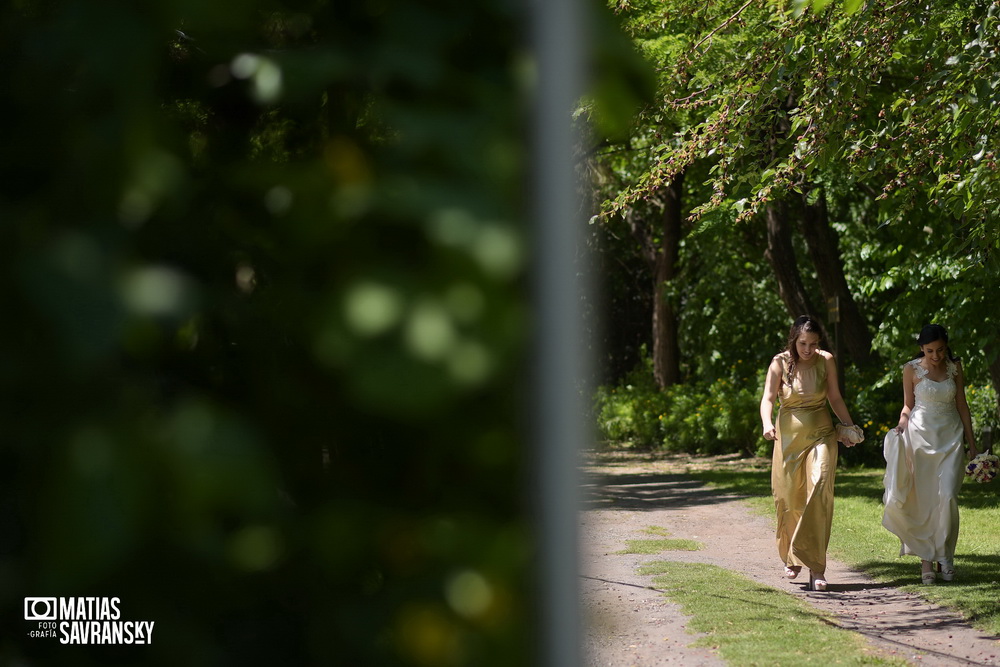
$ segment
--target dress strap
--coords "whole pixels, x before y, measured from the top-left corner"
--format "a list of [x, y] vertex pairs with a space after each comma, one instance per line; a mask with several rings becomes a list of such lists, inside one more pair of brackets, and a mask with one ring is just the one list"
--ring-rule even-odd
[[920, 357], [912, 360], [908, 363], [913, 369], [915, 373], [916, 378], [920, 380], [927, 376], [928, 372], [920, 363]]
[[950, 378], [955, 378], [957, 375], [957, 364], [949, 358], [947, 361], [947, 373]]

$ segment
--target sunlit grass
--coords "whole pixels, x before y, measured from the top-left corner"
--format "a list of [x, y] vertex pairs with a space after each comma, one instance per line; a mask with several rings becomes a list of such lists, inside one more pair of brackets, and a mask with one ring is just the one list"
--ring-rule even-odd
[[666, 592], [667, 597], [680, 605], [684, 613], [692, 617], [688, 625], [691, 630], [709, 635], [696, 641], [695, 645], [713, 648], [732, 666], [762, 665], [761, 656], [767, 656], [766, 665], [784, 666], [818, 664], [857, 665], [906, 665], [905, 661], [879, 657], [873, 654], [860, 635], [835, 627], [824, 614], [799, 598], [752, 581], [733, 572], [708, 564], [658, 561], [641, 568], [640, 573], [654, 576], [654, 585]]
[[[969, 620], [976, 627], [1000, 637], [1000, 497], [999, 483], [978, 484], [966, 479], [959, 497], [961, 527], [955, 562], [957, 573], [955, 580], [929, 586], [921, 585], [919, 577], [919, 560], [913, 556], [899, 557], [899, 540], [882, 527], [882, 469], [854, 469], [837, 471], [834, 520], [829, 552], [830, 556], [866, 573], [874, 579], [922, 596], [927, 600], [952, 608]], [[748, 502], [754, 511], [773, 516], [773, 503], [770, 493], [769, 471], [730, 471], [718, 469], [691, 475], [727, 491], [751, 495]]]
[[626, 540], [626, 549], [615, 553], [622, 554], [637, 554], [648, 555], [660, 553], [666, 551], [696, 551], [702, 549], [703, 545], [699, 542], [687, 539], [676, 539], [664, 538], [660, 539]]
[[668, 551], [696, 551], [703, 548], [703, 544], [694, 540], [684, 539], [669, 539], [670, 531], [660, 526], [648, 526], [641, 531], [644, 533], [656, 536], [660, 539], [626, 540], [626, 549], [615, 553], [622, 554], [635, 554], [650, 555]]

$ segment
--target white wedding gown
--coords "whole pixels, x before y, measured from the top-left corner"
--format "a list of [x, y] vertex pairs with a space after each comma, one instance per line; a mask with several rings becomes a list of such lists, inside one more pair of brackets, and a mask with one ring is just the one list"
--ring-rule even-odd
[[899, 436], [891, 429], [885, 438], [884, 449], [886, 463], [883, 525], [901, 540], [900, 555], [915, 555], [926, 561], [953, 562], [959, 528], [959, 514], [957, 498], [964, 476], [964, 429], [956, 405], [955, 363], [947, 361], [947, 378], [940, 382], [932, 381], [916, 359], [910, 362], [914, 371], [914, 403], [905, 432]]

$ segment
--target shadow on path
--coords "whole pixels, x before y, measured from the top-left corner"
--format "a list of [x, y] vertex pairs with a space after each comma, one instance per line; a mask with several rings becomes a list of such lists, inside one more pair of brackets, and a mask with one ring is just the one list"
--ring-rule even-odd
[[714, 503], [724, 503], [749, 496], [725, 493], [709, 487], [703, 482], [684, 475], [651, 473], [653, 474], [630, 474], [611, 476], [589, 474], [584, 476], [584, 509], [616, 509], [628, 511], [651, 511]]

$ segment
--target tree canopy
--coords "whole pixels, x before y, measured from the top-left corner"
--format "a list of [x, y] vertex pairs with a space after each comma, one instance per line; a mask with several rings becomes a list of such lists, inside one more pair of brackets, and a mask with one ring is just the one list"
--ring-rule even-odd
[[[618, 257], [610, 273], [649, 272], [641, 258], [649, 238], [666, 258], [669, 236], [661, 223], [671, 191], [681, 183], [683, 220], [673, 278], [657, 282], [646, 301], [651, 312], [660, 302], [669, 302], [677, 316], [682, 378], [718, 377], [740, 358], [762, 364], [778, 349], [791, 318], [808, 311], [827, 321], [843, 350], [842, 356], [886, 384], [898, 376], [898, 364], [916, 350], [912, 340], [922, 325], [933, 320], [945, 325], [964, 356], [974, 382], [1000, 387], [995, 286], [1000, 267], [995, 130], [1000, 114], [995, 102], [1000, 78], [996, 37], [999, 3], [892, 1], [649, 2], [622, 0], [610, 3], [636, 47], [656, 74], [657, 92], [619, 141], [597, 145], [592, 152], [596, 243]], [[627, 291], [608, 289], [609, 309], [622, 309]]]

